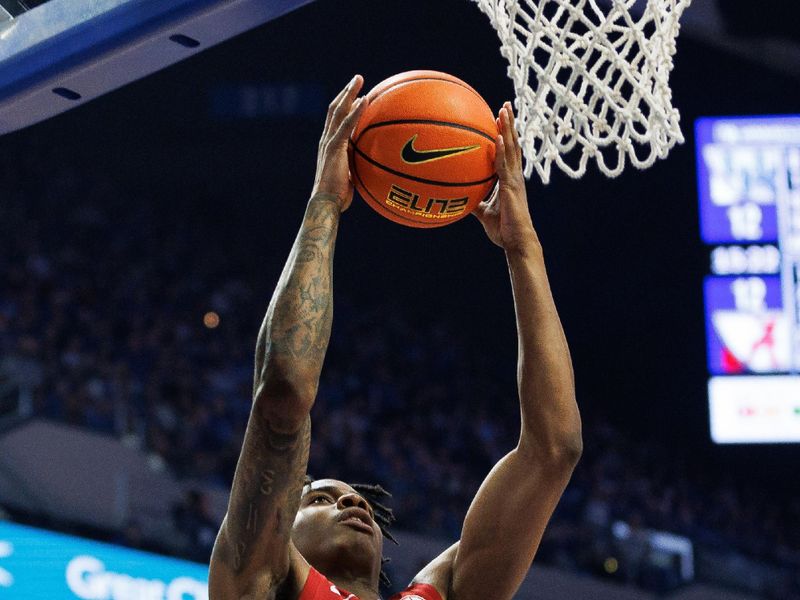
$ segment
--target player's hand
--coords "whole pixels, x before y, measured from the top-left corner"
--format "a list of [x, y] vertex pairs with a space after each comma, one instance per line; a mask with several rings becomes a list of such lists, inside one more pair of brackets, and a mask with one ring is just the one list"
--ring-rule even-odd
[[316, 174], [311, 197], [317, 194], [328, 194], [336, 197], [341, 211], [346, 210], [352, 201], [353, 189], [349, 171], [347, 150], [350, 135], [368, 102], [366, 97], [355, 100], [363, 85], [363, 77], [357, 74], [330, 104], [322, 136], [319, 145]]
[[533, 226], [528, 206], [523, 167], [522, 152], [514, 125], [514, 118], [511, 104], [507, 101], [498, 113], [497, 123], [499, 132], [496, 142], [495, 168], [498, 175], [498, 188], [489, 200], [481, 202], [473, 212], [483, 226], [490, 240], [504, 249], [507, 253], [523, 251], [532, 244], [538, 244], [538, 238]]

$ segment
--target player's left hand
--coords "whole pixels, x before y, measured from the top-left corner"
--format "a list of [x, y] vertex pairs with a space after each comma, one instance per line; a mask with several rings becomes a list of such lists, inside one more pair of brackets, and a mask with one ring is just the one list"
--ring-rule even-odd
[[506, 102], [498, 113], [497, 123], [499, 134], [496, 140], [495, 168], [498, 175], [498, 188], [489, 200], [481, 202], [473, 212], [483, 226], [490, 240], [508, 252], [522, 252], [532, 244], [538, 244], [538, 238], [533, 226], [528, 206], [523, 167], [522, 152], [514, 125], [513, 111], [510, 102]]

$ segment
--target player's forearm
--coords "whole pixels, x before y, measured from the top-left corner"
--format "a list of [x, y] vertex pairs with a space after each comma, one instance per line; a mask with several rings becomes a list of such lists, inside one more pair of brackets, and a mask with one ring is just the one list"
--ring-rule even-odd
[[281, 406], [281, 412], [298, 421], [310, 410], [316, 394], [320, 373], [329, 341], [333, 314], [332, 281], [334, 247], [340, 215], [340, 205], [330, 196], [319, 194], [310, 199], [302, 224], [272, 298], [259, 334], [256, 351], [255, 380], [255, 400], [264, 403], [283, 403], [290, 401], [293, 405]]
[[581, 449], [581, 421], [575, 397], [573, 368], [565, 335], [552, 296], [546, 272], [542, 249], [537, 239], [533, 238], [518, 250], [507, 253], [514, 298], [518, 332], [518, 382], [522, 419], [521, 448], [530, 448], [541, 454], [577, 461]]

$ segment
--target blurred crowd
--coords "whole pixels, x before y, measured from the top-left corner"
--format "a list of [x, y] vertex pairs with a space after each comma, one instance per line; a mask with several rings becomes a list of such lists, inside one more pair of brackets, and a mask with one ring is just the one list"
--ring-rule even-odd
[[[0, 166], [4, 181], [26, 181], [26, 185], [4, 188], [0, 211], [0, 390], [24, 390], [31, 414], [107, 433], [150, 454], [154, 466], [213, 485], [229, 488], [250, 408], [254, 339], [269, 297], [255, 292], [256, 274], [230, 273], [236, 250], [217, 258], [195, 252], [212, 233], [201, 219], [182, 223], [160, 217], [156, 201], [131, 198], [108, 178], [61, 166], [45, 179], [38, 164], [22, 162]], [[457, 539], [468, 504], [491, 466], [517, 443], [518, 421], [514, 364], [500, 364], [473, 346], [467, 333], [445, 320], [422, 322], [390, 303], [367, 309], [337, 290], [335, 325], [313, 417], [314, 431], [309, 471], [313, 476], [381, 484], [392, 492], [398, 528]], [[702, 549], [777, 565], [780, 574], [770, 595], [787, 599], [800, 588], [800, 499], [777, 500], [727, 481], [707, 477], [676, 449], [651, 440], [635, 440], [599, 417], [585, 414], [583, 457], [547, 532], [539, 556], [543, 562], [648, 586], [647, 571], [630, 567], [634, 562], [615, 546], [614, 523], [623, 522], [632, 530], [662, 530], [685, 536]], [[175, 526], [187, 538], [186, 556], [206, 561], [216, 528], [199, 494], [192, 493], [174, 511]], [[119, 538], [140, 545], [135, 523]], [[607, 567], [610, 555], [620, 562], [619, 570]]]

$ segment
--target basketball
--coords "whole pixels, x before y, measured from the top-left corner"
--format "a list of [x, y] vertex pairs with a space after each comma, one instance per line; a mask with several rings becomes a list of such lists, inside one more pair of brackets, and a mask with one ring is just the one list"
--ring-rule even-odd
[[485, 100], [467, 83], [447, 73], [420, 70], [401, 73], [381, 82], [368, 93], [369, 104], [352, 134], [349, 147], [350, 169], [355, 188], [370, 207], [391, 220], [410, 227], [431, 228], [447, 225], [465, 217], [492, 192], [496, 181], [494, 163], [497, 128], [494, 115]]

